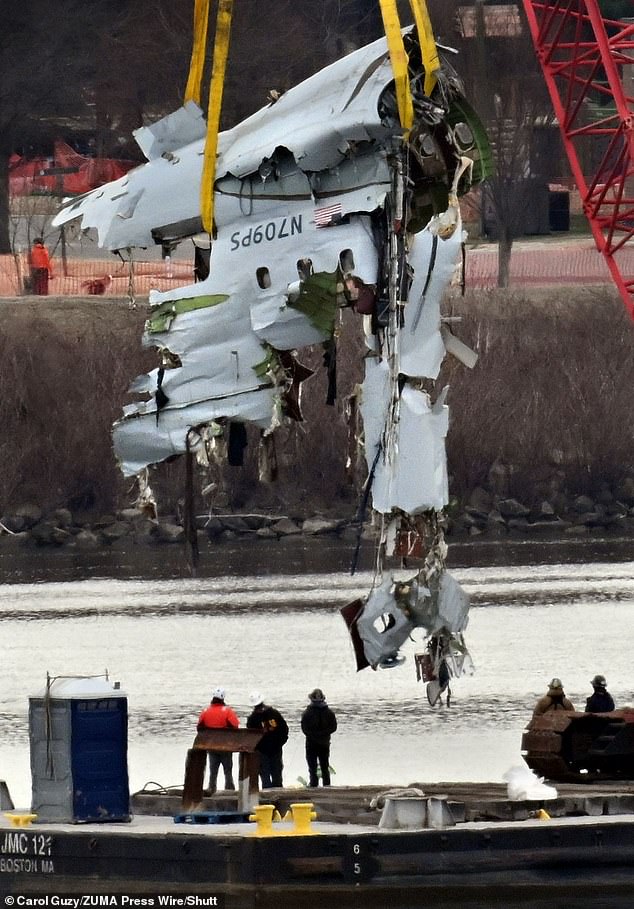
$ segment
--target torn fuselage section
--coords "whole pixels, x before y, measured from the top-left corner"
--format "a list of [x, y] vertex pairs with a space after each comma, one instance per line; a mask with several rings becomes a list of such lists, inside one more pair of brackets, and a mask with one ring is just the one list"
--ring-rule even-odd
[[[446, 688], [451, 674], [460, 674], [472, 665], [462, 636], [468, 620], [469, 598], [446, 568], [441, 516], [449, 500], [445, 445], [448, 426], [447, 389], [435, 386], [448, 346], [440, 310], [441, 299], [460, 259], [463, 240], [458, 197], [461, 180], [472, 178], [473, 160], [461, 153], [459, 141], [451, 143], [456, 167], [438, 171], [446, 180], [423, 182], [411, 177], [422, 169], [429, 176], [443, 159], [435, 131], [418, 126], [410, 133], [410, 142], [392, 159], [390, 192], [386, 201], [386, 253], [382, 261], [377, 308], [373, 320], [366, 320], [366, 338], [369, 350], [361, 398], [369, 492], [378, 525], [377, 582], [368, 597], [341, 610], [353, 640], [358, 668], [391, 668], [405, 661], [400, 649], [417, 628], [424, 629], [428, 653], [436, 652], [434, 667], [441, 669]], [[442, 115], [428, 100], [419, 101], [417, 112], [423, 111], [430, 124], [443, 122]], [[422, 561], [418, 571], [403, 578], [403, 571], [387, 567], [389, 560], [400, 557], [402, 566]], [[448, 653], [463, 652], [465, 660], [448, 660]]]
[[462, 634], [468, 623], [469, 598], [454, 579], [444, 568], [437, 571], [420, 571], [413, 575], [404, 576], [404, 572], [387, 572], [364, 601], [357, 601], [354, 610], [344, 606], [344, 617], [352, 637], [356, 642], [357, 668], [391, 668], [405, 661], [399, 650], [416, 628], [424, 628], [429, 639], [457, 642], [464, 648]]
[[[156, 370], [136, 382], [133, 390], [143, 389], [150, 397], [127, 408], [114, 430], [115, 450], [126, 475], [185, 451], [188, 428], [219, 420], [253, 424], [268, 435], [285, 416], [301, 420], [300, 383], [308, 376], [292, 351], [331, 339], [339, 309], [363, 300], [367, 306], [374, 299], [378, 268], [373, 221], [390, 183], [386, 158], [367, 153], [331, 175], [320, 174], [319, 185], [328, 198], [316, 198], [311, 175], [303, 174], [286, 150], [280, 150], [268, 163], [273, 169], [264, 181], [257, 175], [244, 179], [228, 176], [218, 181], [216, 200], [217, 235], [211, 246], [207, 278], [177, 291], [151, 295], [152, 310], [144, 335], [144, 344], [166, 352], [177, 365], [172, 369]], [[357, 180], [369, 184], [363, 188], [364, 203], [371, 211], [361, 210]]]
[[[438, 100], [422, 96], [420, 73], [412, 79], [418, 117], [407, 143], [402, 142], [385, 42], [381, 40], [333, 64], [220, 137], [215, 196], [216, 234], [211, 244], [207, 276], [200, 282], [149, 297], [152, 309], [143, 342], [159, 351], [160, 367], [135, 381], [131, 390], [145, 399], [127, 406], [114, 428], [114, 448], [126, 476], [187, 450], [189, 428], [200, 430], [209, 422], [250, 423], [268, 436], [285, 416], [301, 418], [295, 349], [331, 340], [339, 308], [348, 305], [364, 316], [368, 346], [379, 351], [389, 309], [390, 263], [396, 253], [389, 232], [397, 215], [400, 220], [401, 284], [407, 280], [413, 305], [398, 304], [403, 322], [400, 344], [401, 369], [411, 376], [436, 376], [445, 352], [440, 316], [440, 298], [458, 260], [462, 238], [456, 202], [449, 204], [450, 193], [467, 189], [471, 175], [459, 171], [463, 151], [481, 160], [475, 127], [452, 128], [446, 118], [463, 99], [452, 71], [439, 80]], [[192, 103], [136, 134], [149, 162], [120, 181], [72, 203], [58, 217], [58, 222], [77, 216], [98, 229], [101, 243], [115, 249], [154, 241], [171, 244], [200, 230], [199, 201], [203, 121]], [[447, 408], [432, 409], [425, 393], [413, 387], [406, 389], [400, 406], [404, 417], [399, 432], [413, 433], [417, 426], [434, 427], [435, 473], [439, 471]], [[434, 218], [449, 211], [451, 225], [442, 238], [434, 226]], [[395, 194], [394, 168], [406, 159], [405, 182]], [[408, 35], [413, 69], [420, 67], [416, 40]], [[393, 482], [381, 468], [375, 489]], [[431, 506], [442, 508], [446, 494], [432, 495]], [[363, 411], [373, 423], [370, 405]]]
[[[430, 574], [429, 565], [409, 580], [407, 602], [395, 574], [384, 573], [383, 560], [407, 533], [425, 537], [426, 527], [435, 527], [449, 496], [444, 445], [448, 424], [446, 391], [434, 387], [451, 338], [441, 320], [441, 297], [461, 258], [463, 236], [457, 197], [488, 174], [489, 150], [482, 128], [464, 98], [461, 84], [445, 59], [430, 97], [424, 93], [424, 70], [415, 31], [405, 33], [415, 123], [405, 136], [399, 122], [393, 76], [385, 38], [361, 48], [318, 73], [219, 137], [214, 196], [215, 229], [204, 280], [150, 297], [151, 311], [143, 343], [158, 350], [158, 367], [135, 381], [130, 389], [137, 397], [114, 427], [114, 448], [125, 474], [132, 475], [178, 454], [195, 451], [204, 457], [224, 427], [255, 425], [267, 440], [283, 419], [301, 419], [301, 384], [309, 375], [294, 353], [302, 347], [332, 342], [338, 310], [349, 306], [362, 316], [368, 353], [361, 402], [369, 487], [380, 530], [379, 583], [363, 606], [357, 625], [366, 663], [376, 666], [398, 661], [398, 649], [414, 626], [459, 635], [461, 621], [437, 626], [455, 587], [443, 565]], [[136, 133], [148, 162], [119, 180], [68, 204], [56, 217], [57, 225], [81, 216], [84, 227], [96, 227], [101, 244], [113, 250], [159, 243], [174, 244], [199, 232], [204, 120], [193, 104]], [[375, 610], [394, 618], [392, 627], [377, 631]]]

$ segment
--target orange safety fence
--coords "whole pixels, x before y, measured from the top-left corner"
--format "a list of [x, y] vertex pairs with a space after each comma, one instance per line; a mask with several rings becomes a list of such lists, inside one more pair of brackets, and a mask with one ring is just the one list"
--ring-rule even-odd
[[[591, 240], [570, 245], [548, 242], [519, 246], [513, 252], [510, 265], [510, 285], [515, 286], [555, 286], [569, 284], [610, 284], [610, 275], [604, 261]], [[110, 259], [68, 259], [65, 267], [60, 257], [53, 258], [54, 277], [49, 283], [49, 295], [62, 297], [96, 295], [124, 298], [130, 295], [130, 266], [114, 257]], [[151, 289], [164, 291], [194, 283], [193, 256], [191, 261], [184, 259], [133, 261], [132, 290], [135, 296], [147, 296]], [[496, 286], [498, 266], [498, 249], [493, 243], [486, 246], [468, 250], [466, 261], [466, 285], [473, 288], [492, 288]], [[29, 280], [28, 253], [0, 256], [0, 297], [12, 297], [30, 294]], [[624, 272], [634, 275], [634, 248], [620, 252]]]
[[[513, 250], [510, 265], [510, 284], [514, 286], [555, 286], [581, 284], [587, 285], [612, 284], [612, 279], [604, 258], [598, 251], [591, 239], [571, 244], [552, 241], [537, 242], [524, 245], [518, 244]], [[498, 248], [495, 244], [484, 248], [467, 250], [466, 267], [466, 285], [472, 288], [488, 288], [495, 287], [498, 269]], [[623, 248], [617, 255], [624, 274], [634, 275], [634, 246]]]
[[[181, 260], [133, 261], [131, 282], [129, 263], [114, 258], [101, 260], [69, 258], [65, 264], [61, 258], [52, 258], [53, 277], [49, 282], [49, 296], [95, 296], [129, 297], [130, 287], [135, 296], [147, 296], [151, 289], [164, 291], [194, 282], [193, 261]], [[11, 297], [27, 295], [31, 292], [30, 283], [30, 272], [27, 253], [0, 256], [0, 297]]]

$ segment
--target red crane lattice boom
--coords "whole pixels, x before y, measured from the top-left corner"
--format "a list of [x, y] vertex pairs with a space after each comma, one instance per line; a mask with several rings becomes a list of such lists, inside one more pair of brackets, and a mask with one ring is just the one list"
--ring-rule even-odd
[[[597, 247], [602, 252], [630, 315], [634, 318], [634, 274], [627, 266], [623, 251], [634, 235], [634, 23], [604, 18], [598, 0], [523, 0], [538, 58], [542, 68], [561, 131], [567, 155]], [[594, 143], [600, 142], [598, 164], [582, 166], [582, 147], [587, 137], [594, 137]]]

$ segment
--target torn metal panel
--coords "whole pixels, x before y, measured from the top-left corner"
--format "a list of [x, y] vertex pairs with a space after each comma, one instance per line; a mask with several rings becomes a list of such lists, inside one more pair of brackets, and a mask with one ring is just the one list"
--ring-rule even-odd
[[412, 515], [432, 509], [442, 510], [448, 502], [448, 480], [444, 442], [448, 429], [448, 407], [443, 404], [432, 407], [429, 397], [426, 393], [406, 385], [402, 390], [398, 404], [398, 415], [393, 430], [393, 442], [389, 450], [384, 441], [384, 428], [389, 419], [390, 405], [390, 381], [389, 366], [386, 362], [378, 363], [368, 360], [366, 364], [366, 379], [363, 384], [362, 410], [366, 437], [366, 459], [370, 470], [373, 465], [378, 447], [382, 447], [375, 469], [372, 491], [373, 509], [387, 515], [396, 508]]
[[[194, 232], [200, 231], [199, 202], [202, 144], [196, 142], [180, 148], [168, 160], [163, 157], [156, 158], [146, 164], [132, 170], [124, 177], [70, 202], [53, 218], [53, 224], [57, 226], [78, 217], [82, 217], [82, 227], [96, 229], [100, 246], [113, 250], [154, 246], [153, 230], [167, 224], [192, 223], [191, 219], [197, 218]], [[136, 200], [134, 211], [129, 215], [131, 198]]]
[[154, 333], [151, 338], [152, 344], [160, 349], [165, 348], [182, 362], [182, 366], [165, 370], [162, 387], [169, 400], [168, 406], [176, 407], [210, 397], [210, 389], [216, 399], [257, 390], [264, 382], [258, 375], [258, 367], [267, 358], [267, 350], [251, 331], [248, 310], [240, 319], [230, 297], [225, 302], [203, 311], [197, 310], [179, 315], [167, 331]]
[[113, 431], [114, 451], [124, 475], [131, 476], [139, 473], [149, 464], [154, 464], [179, 454], [184, 454], [187, 449], [186, 438], [191, 427], [203, 426], [218, 418], [251, 423], [263, 429], [269, 429], [276, 404], [276, 395], [274, 387], [266, 387], [255, 391], [194, 402], [178, 408], [166, 408], [156, 419], [156, 409], [146, 413], [132, 413], [127, 417], [115, 423]]
[[[262, 109], [235, 127], [220, 134], [216, 175], [217, 181], [229, 174], [240, 178], [256, 174], [263, 163], [274, 157], [278, 148], [287, 149], [305, 172], [322, 171], [342, 163], [357, 144], [393, 135], [396, 131], [393, 125], [384, 126], [378, 111], [377, 98], [392, 79], [384, 38], [332, 64], [284, 94], [277, 102]], [[203, 139], [190, 139], [198, 128], [194, 102], [189, 102], [185, 108], [138, 132], [142, 150], [151, 157], [147, 164], [129, 173], [130, 183], [119, 181], [71, 203], [56, 216], [53, 223], [57, 225], [81, 216], [84, 228], [93, 227], [98, 231], [100, 244], [111, 249], [153, 245], [152, 229], [164, 224], [188, 223], [200, 213], [199, 195], [202, 166]], [[123, 225], [121, 195], [140, 195], [144, 202], [133, 221]], [[175, 131], [179, 124], [184, 124], [184, 141], [176, 147]], [[219, 226], [223, 221], [218, 214], [216, 221]]]
[[[393, 79], [385, 39], [380, 39], [332, 64], [287, 92], [274, 102], [219, 136], [216, 183], [229, 174], [242, 179], [256, 174], [284, 149], [306, 174], [331, 170], [357, 155], [360, 146], [378, 152], [401, 134], [389, 101], [382, 100]], [[98, 231], [100, 244], [112, 250], [153, 244], [153, 230], [182, 223], [185, 237], [199, 229], [200, 203], [199, 199], [204, 139], [195, 137], [200, 129], [200, 115], [192, 101], [184, 108], [137, 132], [141, 147], [150, 158], [149, 163], [130, 172], [125, 179], [71, 201], [54, 219], [55, 226], [81, 216], [84, 228], [93, 227]], [[450, 103], [461, 92], [458, 81], [446, 62], [436, 90]], [[437, 129], [444, 110], [423, 97], [419, 101], [422, 120]], [[121, 203], [121, 193], [139, 197], [135, 218], [121, 218], [126, 205]], [[473, 148], [460, 145], [466, 154], [480, 154], [480, 147], [474, 138]], [[411, 45], [414, 41], [412, 29], [406, 29], [406, 39]]]
[[448, 325], [442, 323], [441, 328], [441, 335], [447, 352], [455, 357], [469, 369], [473, 369], [477, 363], [478, 355], [454, 335]]
[[201, 108], [194, 101], [187, 101], [181, 108], [169, 114], [153, 124], [139, 128], [133, 132], [134, 138], [145, 157], [149, 160], [167, 155], [177, 149], [196, 141], [203, 140], [206, 134], [206, 125]]
[[429, 580], [422, 573], [404, 580], [397, 579], [393, 571], [387, 574], [380, 585], [374, 588], [359, 608], [355, 610], [354, 625], [363, 645], [363, 651], [368, 663], [375, 669], [379, 667], [386, 668], [404, 661], [398, 651], [416, 628], [424, 628], [426, 635], [438, 635], [442, 633], [448, 640], [464, 631], [468, 622], [469, 597], [453, 577], [444, 568], [440, 575]]
[[[160, 413], [159, 425], [170, 408], [209, 399], [209, 419], [242, 414], [234, 405], [223, 415], [222, 400], [229, 407], [234, 395], [253, 390], [259, 384], [252, 367], [262, 361], [267, 344], [282, 352], [322, 341], [332, 335], [336, 310], [342, 302], [341, 255], [350, 249], [356, 272], [369, 282], [377, 281], [377, 258], [367, 217], [351, 216], [349, 224], [323, 230], [314, 221], [314, 202], [287, 202], [271, 217], [268, 199], [262, 214], [259, 198], [250, 201], [252, 216], [234, 221], [235, 230], [222, 231], [211, 247], [208, 276], [204, 281], [171, 291], [151, 294], [152, 311], [144, 338], [144, 345], [169, 350], [181, 360], [181, 368], [165, 371], [161, 387], [169, 402]], [[122, 457], [124, 472], [129, 473], [140, 456], [138, 452], [123, 456], [124, 438], [136, 446], [138, 436], [118, 426], [115, 430], [117, 451]], [[173, 455], [176, 429], [165, 439], [166, 447], [162, 458], [160, 444], [148, 448], [146, 438], [142, 438], [147, 455], [160, 460]], [[156, 411], [155, 399], [126, 408], [124, 422]], [[273, 400], [266, 394], [271, 409], [268, 416], [258, 410], [257, 425], [265, 429], [274, 421]], [[297, 264], [309, 260], [316, 275], [301, 279]], [[178, 445], [184, 451], [186, 428], [182, 419], [175, 424], [184, 434]], [[329, 284], [316, 286], [320, 274], [330, 275]], [[153, 376], [141, 384], [147, 389], [156, 386]], [[219, 216], [226, 199], [222, 195], [217, 210]], [[240, 368], [239, 377], [234, 375], [238, 363]]]
[[364, 430], [365, 444], [365, 455], [369, 471], [373, 467], [377, 453], [382, 447], [382, 438], [390, 403], [390, 372], [388, 363], [374, 358], [367, 358], [365, 362], [365, 378], [361, 388], [361, 410]]
[[438, 576], [429, 578], [425, 574], [410, 581], [410, 585], [414, 594], [411, 598], [409, 613], [413, 624], [424, 628], [427, 634], [435, 634], [443, 630], [452, 633], [463, 632], [467, 625], [470, 599], [459, 583], [444, 567]]
[[397, 659], [399, 649], [409, 636], [414, 626], [395, 598], [395, 582], [390, 574], [384, 580], [381, 585], [373, 589], [367, 598], [362, 614], [356, 619], [356, 626], [363, 645], [365, 656], [373, 669], [382, 664], [393, 662]]
[[376, 99], [393, 78], [386, 52], [386, 39], [380, 39], [335, 62], [282, 95], [278, 100], [222, 135], [218, 174], [225, 172], [240, 176], [255, 172], [263, 159], [271, 157], [279, 145], [289, 149], [304, 171], [320, 171], [334, 166], [343, 160], [353, 144], [375, 139], [382, 140], [398, 131], [395, 124], [386, 126], [382, 121]]
[[454, 273], [461, 254], [462, 230], [459, 222], [456, 230], [449, 238], [443, 239], [426, 229], [413, 236], [408, 257], [414, 273], [407, 304], [404, 309], [404, 325], [400, 335], [400, 371], [409, 376], [437, 378], [446, 351], [441, 332], [441, 303], [443, 295]]
[[248, 306], [237, 307], [230, 296], [215, 304], [176, 312], [170, 321], [158, 320], [153, 325], [165, 326], [164, 330], [146, 330], [145, 343], [165, 351], [183, 365], [172, 368], [156, 370], [136, 380], [132, 390], [150, 393], [150, 399], [129, 405], [114, 430], [115, 447], [125, 475], [136, 473], [139, 468], [185, 451], [187, 429], [222, 417], [254, 423], [264, 429], [271, 427], [276, 406], [276, 392], [272, 378], [261, 368], [269, 356], [268, 350], [252, 331]]

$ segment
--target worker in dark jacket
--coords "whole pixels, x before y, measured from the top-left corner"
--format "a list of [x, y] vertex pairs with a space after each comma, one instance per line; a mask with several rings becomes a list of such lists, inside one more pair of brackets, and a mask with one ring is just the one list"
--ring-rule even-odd
[[593, 689], [593, 693], [586, 701], [585, 712], [598, 713], [605, 713], [613, 711], [615, 707], [614, 701], [611, 695], [607, 691], [607, 683], [604, 675], [596, 674], [591, 682]]
[[549, 685], [548, 690], [546, 695], [538, 700], [533, 712], [533, 716], [539, 716], [548, 713], [560, 710], [574, 713], [575, 709], [571, 701], [566, 697], [561, 680], [557, 678], [553, 678]]
[[247, 728], [264, 730], [264, 735], [256, 747], [259, 753], [260, 761], [259, 773], [263, 788], [282, 787], [283, 757], [283, 747], [288, 739], [288, 725], [279, 711], [264, 703], [264, 698], [259, 692], [255, 691], [250, 694], [250, 702], [253, 709], [247, 720]]
[[317, 688], [309, 694], [309, 704], [302, 714], [301, 727], [306, 739], [306, 757], [309, 774], [309, 786], [318, 787], [318, 763], [320, 769], [323, 786], [330, 786], [330, 772], [329, 763], [331, 734], [337, 730], [337, 722], [335, 714], [328, 706], [323, 691]]

